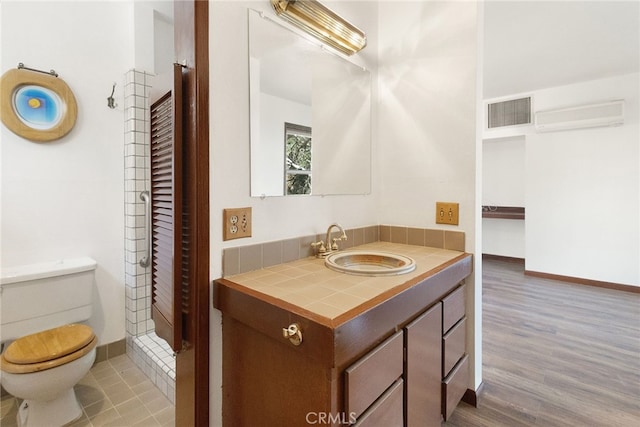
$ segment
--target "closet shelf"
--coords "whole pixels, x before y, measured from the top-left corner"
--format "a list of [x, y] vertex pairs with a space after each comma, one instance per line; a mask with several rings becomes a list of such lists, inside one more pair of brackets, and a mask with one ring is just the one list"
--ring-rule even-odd
[[484, 218], [507, 219], [525, 220], [525, 207], [495, 206], [486, 206], [482, 205], [482, 217]]

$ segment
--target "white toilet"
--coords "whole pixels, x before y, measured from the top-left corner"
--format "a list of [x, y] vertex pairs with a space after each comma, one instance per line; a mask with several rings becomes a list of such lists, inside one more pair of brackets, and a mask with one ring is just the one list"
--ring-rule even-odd
[[82, 410], [76, 398], [73, 388], [88, 372], [95, 359], [97, 338], [89, 326], [74, 323], [89, 320], [93, 310], [93, 297], [95, 261], [89, 258], [81, 258], [3, 269], [0, 282], [0, 340], [4, 350], [0, 358], [1, 383], [4, 389], [15, 397], [24, 399], [18, 411], [17, 422], [20, 427], [56, 427], [71, 423], [82, 415]]

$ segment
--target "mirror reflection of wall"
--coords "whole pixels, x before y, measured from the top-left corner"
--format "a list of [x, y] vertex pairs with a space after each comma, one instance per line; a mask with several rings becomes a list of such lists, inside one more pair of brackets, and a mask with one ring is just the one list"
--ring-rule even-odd
[[[368, 194], [371, 190], [371, 141], [370, 124], [371, 96], [371, 77], [368, 71], [322, 48], [296, 33], [262, 16], [256, 11], [249, 10], [250, 119], [251, 131], [251, 195], [257, 197], [296, 194], [326, 195], [339, 194]], [[291, 172], [287, 158], [287, 123], [310, 129], [309, 142], [314, 141], [310, 148], [311, 162], [310, 169]], [[300, 175], [294, 179], [291, 175]]]

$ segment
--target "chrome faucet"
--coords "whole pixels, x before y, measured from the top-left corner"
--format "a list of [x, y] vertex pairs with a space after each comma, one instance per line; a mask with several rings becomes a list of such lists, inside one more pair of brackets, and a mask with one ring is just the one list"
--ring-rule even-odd
[[[342, 226], [336, 223], [333, 223], [328, 227], [325, 241], [320, 240], [319, 242], [315, 242], [310, 245], [316, 249], [316, 257], [324, 257], [335, 251], [338, 251], [339, 249], [337, 242], [343, 240], [347, 240], [347, 236]], [[335, 227], [342, 233], [340, 237], [336, 238], [332, 238], [331, 235], [332, 229]]]

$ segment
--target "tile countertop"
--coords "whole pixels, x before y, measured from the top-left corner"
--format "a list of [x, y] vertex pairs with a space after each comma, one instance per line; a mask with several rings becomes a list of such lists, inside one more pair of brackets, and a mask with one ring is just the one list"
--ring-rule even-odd
[[346, 250], [371, 250], [395, 253], [413, 258], [416, 263], [416, 270], [406, 274], [384, 277], [370, 277], [347, 274], [334, 271], [324, 266], [324, 259], [311, 257], [258, 270], [230, 276], [224, 278], [239, 285], [260, 293], [295, 305], [325, 318], [333, 319], [381, 294], [420, 276], [428, 277], [428, 272], [464, 254], [458, 251], [385, 242], [377, 242], [350, 248]]

